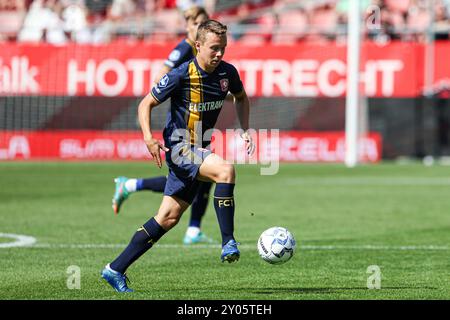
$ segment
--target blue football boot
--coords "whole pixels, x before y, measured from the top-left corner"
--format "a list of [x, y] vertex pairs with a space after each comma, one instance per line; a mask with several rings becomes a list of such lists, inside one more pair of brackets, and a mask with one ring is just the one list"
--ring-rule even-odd
[[240, 257], [240, 252], [237, 247], [238, 244], [234, 239], [230, 240], [224, 245], [222, 249], [221, 258], [222, 262], [227, 261], [230, 263], [236, 261], [238, 261]]
[[125, 274], [122, 274], [118, 272], [111, 269], [109, 264], [104, 267], [101, 273], [102, 278], [103, 278], [118, 292], [133, 292], [133, 290], [129, 288], [128, 289], [127, 283], [129, 280]]
[[129, 194], [129, 193], [125, 186], [125, 182], [129, 179], [125, 177], [118, 177], [114, 179], [115, 185], [115, 192], [112, 201], [112, 207], [115, 214], [118, 214], [121, 206], [126, 199], [128, 198]]

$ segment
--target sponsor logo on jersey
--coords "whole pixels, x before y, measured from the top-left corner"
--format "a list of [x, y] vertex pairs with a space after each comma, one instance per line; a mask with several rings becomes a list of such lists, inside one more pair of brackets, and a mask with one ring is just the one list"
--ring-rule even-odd
[[208, 149], [202, 148], [197, 148], [197, 150], [203, 153], [205, 153], [209, 151]]
[[199, 103], [189, 103], [189, 111], [192, 112], [198, 112], [211, 111], [216, 110], [222, 108], [224, 100], [218, 100], [220, 101], [215, 101]]
[[174, 61], [178, 61], [181, 55], [180, 51], [175, 49], [175, 50], [172, 51], [169, 56], [169, 60]]

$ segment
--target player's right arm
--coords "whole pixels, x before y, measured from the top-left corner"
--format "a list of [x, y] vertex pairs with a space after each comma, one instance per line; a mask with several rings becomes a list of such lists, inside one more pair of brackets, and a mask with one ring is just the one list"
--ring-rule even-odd
[[138, 116], [141, 129], [143, 134], [143, 138], [148, 150], [152, 156], [156, 163], [159, 168], [161, 168], [162, 164], [160, 152], [160, 148], [164, 151], [170, 151], [161, 142], [153, 137], [151, 130], [151, 112], [153, 108], [160, 104], [153, 96], [151, 92], [145, 97], [143, 98], [138, 107]]
[[163, 66], [156, 77], [155, 76], [154, 84], [156, 84], [160, 81], [163, 76], [172, 70], [172, 68], [166, 65], [163, 65]]
[[176, 69], [164, 75], [158, 83], [152, 88], [150, 93], [143, 98], [138, 107], [138, 117], [143, 136], [144, 141], [149, 151], [159, 168], [161, 168], [162, 164], [160, 153], [161, 149], [166, 152], [170, 150], [165, 147], [163, 143], [153, 137], [151, 129], [151, 113], [152, 109], [172, 96], [172, 94], [177, 93], [180, 81], [180, 70]]

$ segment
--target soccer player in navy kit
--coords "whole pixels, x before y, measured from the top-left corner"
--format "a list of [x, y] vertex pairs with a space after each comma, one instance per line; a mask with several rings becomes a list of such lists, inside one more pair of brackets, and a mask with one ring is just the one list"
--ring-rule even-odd
[[[208, 15], [203, 7], [194, 6], [183, 13], [186, 23], [187, 37], [184, 39], [173, 49], [160, 72], [156, 78], [156, 83], [158, 83], [162, 76], [179, 66], [183, 63], [192, 59], [196, 56], [195, 40], [198, 26], [203, 22], [208, 20]], [[115, 191], [112, 202], [112, 206], [115, 213], [118, 214], [123, 203], [128, 198], [131, 193], [147, 190], [163, 193], [167, 178], [163, 176], [133, 179], [122, 176], [114, 179], [115, 185]], [[205, 213], [208, 204], [210, 191], [212, 183], [205, 182], [200, 184], [196, 195], [192, 203], [190, 221], [182, 242], [187, 245], [198, 243], [209, 243], [213, 241], [201, 231], [201, 221]]]
[[[200, 181], [213, 181], [216, 185], [214, 192], [214, 205], [222, 237], [221, 261], [235, 262], [241, 257], [234, 236], [234, 210], [235, 206], [233, 194], [235, 183], [235, 168], [208, 148], [210, 141], [202, 139], [203, 133], [214, 126], [228, 92], [234, 95], [238, 117], [243, 131], [242, 137], [245, 141], [248, 154], [252, 154], [255, 148], [251, 137], [248, 133], [249, 123], [249, 101], [237, 71], [232, 65], [222, 61], [227, 43], [226, 26], [214, 20], [208, 20], [199, 26], [196, 42], [197, 54], [196, 58], [169, 72], [160, 81], [141, 102], [138, 107], [139, 119], [145, 144], [159, 168], [162, 164], [160, 150], [165, 152], [169, 173], [162, 202], [157, 214], [137, 230], [127, 247], [117, 258], [103, 269], [102, 276], [117, 292], [132, 292], [127, 286], [125, 272], [129, 266], [148, 250], [168, 231], [177, 224], [183, 212], [187, 209], [195, 195]], [[164, 143], [153, 138], [151, 130], [151, 110], [170, 97], [171, 105], [163, 134]]]

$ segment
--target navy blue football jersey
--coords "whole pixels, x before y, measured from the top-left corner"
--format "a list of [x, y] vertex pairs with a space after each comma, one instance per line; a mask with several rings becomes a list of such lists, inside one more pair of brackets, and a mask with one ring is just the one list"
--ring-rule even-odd
[[[168, 113], [166, 124], [163, 133], [166, 146], [170, 147], [176, 143], [171, 138], [176, 129], [184, 129], [189, 133], [189, 137], [183, 137], [182, 141], [192, 144], [202, 141], [201, 146], [206, 147], [209, 143], [210, 137], [203, 141], [205, 131], [214, 128], [228, 91], [235, 95], [243, 91], [243, 86], [238, 73], [235, 67], [222, 60], [212, 73], [208, 73], [199, 67], [197, 60], [195, 59], [184, 63], [163, 76], [158, 84], [153, 87], [151, 92], [153, 96], [157, 101], [162, 102], [171, 97], [171, 107]], [[199, 129], [199, 121], [201, 121], [201, 132]]]
[[171, 69], [178, 67], [183, 63], [192, 59], [196, 56], [197, 52], [195, 45], [186, 38], [181, 41], [172, 51], [169, 55], [168, 59], [163, 63]]

